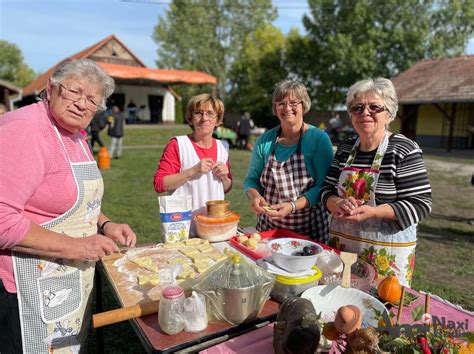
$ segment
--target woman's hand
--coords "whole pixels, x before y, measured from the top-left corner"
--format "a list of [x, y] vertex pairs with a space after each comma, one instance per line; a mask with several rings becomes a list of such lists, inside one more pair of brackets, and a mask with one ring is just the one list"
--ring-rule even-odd
[[356, 199], [354, 197], [351, 197], [347, 198], [340, 198], [335, 204], [335, 209], [334, 216], [339, 217], [345, 216], [350, 214], [350, 213], [364, 203], [363, 202], [363, 201]]
[[205, 158], [201, 160], [193, 167], [194, 173], [196, 176], [200, 176], [209, 172], [214, 168], [215, 164], [215, 162], [210, 158]]
[[283, 202], [285, 203], [273, 204], [275, 205], [270, 205], [269, 208], [265, 209], [268, 217], [273, 220], [280, 220], [284, 218], [292, 212], [293, 210], [292, 204], [289, 202]]
[[96, 234], [88, 237], [72, 238], [69, 240], [71, 248], [71, 255], [67, 254], [65, 258], [73, 259], [93, 261], [97, 261], [101, 258], [105, 256], [119, 251], [119, 249], [113, 240], [109, 238], [102, 235]]
[[120, 224], [112, 222], [108, 222], [103, 229], [105, 235], [112, 240], [121, 244], [128, 247], [134, 247], [136, 243], [136, 236], [128, 224]]
[[350, 212], [340, 216], [335, 216], [337, 219], [351, 221], [358, 222], [366, 220], [370, 218], [377, 217], [376, 208], [376, 207], [371, 206], [367, 205], [363, 205], [351, 210]]
[[217, 162], [213, 168], [212, 171], [215, 176], [222, 180], [223, 180], [228, 177], [229, 171], [226, 164], [222, 162]]
[[268, 204], [264, 198], [260, 195], [258, 195], [251, 200], [251, 209], [254, 214], [259, 215], [266, 212], [267, 211], [263, 208], [268, 206]]

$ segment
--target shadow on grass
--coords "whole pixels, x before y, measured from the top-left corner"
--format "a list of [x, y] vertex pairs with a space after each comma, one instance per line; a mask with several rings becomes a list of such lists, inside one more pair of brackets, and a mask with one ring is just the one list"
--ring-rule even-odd
[[460, 241], [474, 242], [474, 237], [473, 233], [469, 231], [465, 231], [449, 227], [443, 228], [438, 228], [425, 225], [420, 225], [418, 232], [420, 236], [426, 238], [430, 238], [437, 239], [441, 242], [448, 243], [456, 243]]
[[430, 216], [430, 218], [441, 220], [452, 221], [460, 222], [469, 224], [473, 225], [474, 221], [474, 218], [468, 218], [456, 216], [449, 215], [443, 215], [435, 213], [431, 213]]

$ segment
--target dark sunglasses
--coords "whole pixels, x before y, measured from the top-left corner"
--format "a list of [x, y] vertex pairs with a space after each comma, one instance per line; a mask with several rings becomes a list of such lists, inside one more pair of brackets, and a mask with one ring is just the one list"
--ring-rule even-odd
[[386, 110], [386, 108], [387, 107], [375, 104], [364, 105], [360, 104], [354, 106], [349, 109], [350, 113], [358, 115], [362, 114], [365, 110], [366, 106], [367, 107], [370, 114], [378, 113], [382, 112]]

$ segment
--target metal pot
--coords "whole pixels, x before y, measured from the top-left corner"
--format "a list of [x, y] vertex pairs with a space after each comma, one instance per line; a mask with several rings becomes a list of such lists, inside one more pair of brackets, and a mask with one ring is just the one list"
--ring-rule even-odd
[[234, 323], [239, 323], [256, 318], [260, 310], [259, 306], [262, 295], [262, 284], [251, 284], [249, 280], [244, 277], [240, 268], [240, 263], [235, 263], [229, 275], [230, 278], [226, 285], [217, 285], [217, 302], [218, 306], [222, 306], [221, 311], [228, 321]]
[[222, 309], [225, 316], [228, 320], [234, 323], [239, 323], [256, 318], [259, 312], [260, 286], [256, 285], [250, 287], [237, 289], [221, 288], [219, 292], [219, 301], [223, 307]]

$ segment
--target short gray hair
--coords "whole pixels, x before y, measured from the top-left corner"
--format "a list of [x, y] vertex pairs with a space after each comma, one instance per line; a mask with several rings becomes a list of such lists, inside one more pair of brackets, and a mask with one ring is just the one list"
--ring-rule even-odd
[[100, 85], [102, 92], [102, 101], [98, 110], [106, 110], [106, 99], [111, 96], [114, 91], [115, 87], [114, 79], [107, 74], [96, 62], [88, 59], [79, 59], [77, 60], [69, 60], [62, 63], [56, 68], [50, 79], [51, 85], [57, 86], [64, 80], [71, 77], [84, 78], [88, 79], [92, 83]]
[[311, 107], [311, 102], [305, 85], [298, 81], [294, 80], [283, 80], [275, 85], [275, 87], [272, 98], [272, 111], [275, 116], [277, 115], [276, 110], [276, 102], [283, 100], [286, 96], [292, 95], [296, 98], [302, 101], [304, 112], [305, 114], [309, 111]]
[[375, 79], [368, 79], [359, 81], [352, 85], [349, 89], [346, 99], [346, 104], [349, 114], [352, 103], [357, 96], [368, 93], [375, 93], [381, 97], [387, 109], [389, 116], [389, 123], [393, 121], [397, 115], [398, 107], [398, 100], [395, 88], [393, 84], [389, 79], [383, 78], [379, 78]]

